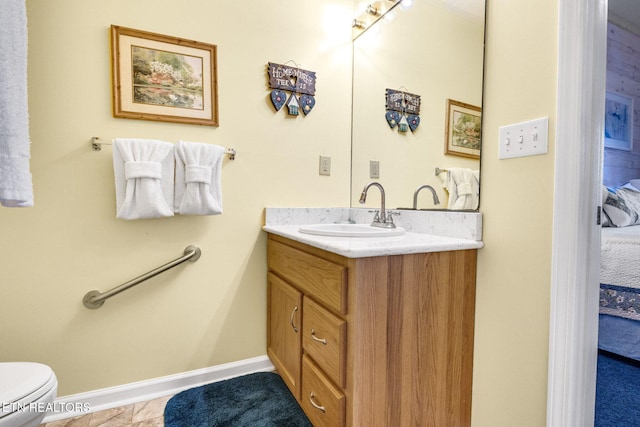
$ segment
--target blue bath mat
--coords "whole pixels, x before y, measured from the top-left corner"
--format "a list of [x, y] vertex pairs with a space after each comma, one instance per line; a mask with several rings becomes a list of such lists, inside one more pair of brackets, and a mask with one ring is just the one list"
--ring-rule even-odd
[[252, 374], [214, 383], [184, 391], [171, 398], [166, 405], [164, 413], [164, 422], [166, 427], [241, 427], [245, 426], [258, 427], [313, 427], [279, 375], [269, 372]]

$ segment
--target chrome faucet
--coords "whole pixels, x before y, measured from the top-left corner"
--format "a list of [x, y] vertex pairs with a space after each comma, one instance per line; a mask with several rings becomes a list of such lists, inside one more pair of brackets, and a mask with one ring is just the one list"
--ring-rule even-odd
[[391, 213], [388, 214], [385, 209], [385, 193], [382, 185], [377, 182], [370, 182], [366, 184], [361, 194], [359, 201], [360, 204], [364, 204], [366, 201], [367, 192], [371, 186], [375, 186], [380, 190], [381, 194], [381, 208], [379, 212], [376, 212], [373, 222], [370, 224], [373, 226], [387, 228], [394, 228], [396, 227], [393, 221]]
[[435, 190], [429, 185], [425, 184], [417, 188], [414, 193], [413, 200], [413, 209], [417, 209], [417, 203], [418, 195], [421, 190], [426, 188], [430, 190], [432, 192], [433, 196], [433, 201], [435, 205], [438, 205], [440, 202]]

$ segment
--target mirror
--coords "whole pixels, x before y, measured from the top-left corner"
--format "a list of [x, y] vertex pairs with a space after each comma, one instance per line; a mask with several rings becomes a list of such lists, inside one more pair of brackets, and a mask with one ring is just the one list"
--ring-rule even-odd
[[[415, 189], [425, 184], [432, 186], [436, 191], [441, 204], [435, 206], [431, 192], [426, 190], [419, 192], [417, 209], [442, 209], [461, 207], [448, 204], [449, 194], [443, 186], [448, 177], [446, 172], [436, 176], [436, 169], [464, 168], [479, 172], [480, 164], [479, 158], [480, 148], [479, 124], [466, 123], [466, 130], [474, 139], [457, 139], [451, 134], [446, 137], [448, 116], [452, 116], [449, 134], [463, 121], [460, 117], [473, 118], [479, 122], [480, 111], [466, 109], [472, 106], [480, 108], [482, 103], [484, 46], [485, 0], [404, 0], [353, 41], [352, 168], [351, 207], [362, 207], [358, 200], [364, 186], [370, 181], [378, 181], [384, 186], [387, 208], [412, 208]], [[392, 128], [387, 119], [387, 89], [419, 96], [419, 125], [413, 130], [400, 131], [398, 125]], [[366, 206], [379, 207], [380, 197], [377, 191], [371, 191]], [[375, 167], [370, 161], [379, 162], [379, 178], [372, 178], [370, 174]], [[445, 142], [449, 143], [449, 153], [445, 154]], [[368, 2], [358, 6], [365, 11]], [[453, 105], [448, 108], [448, 100], [453, 100]], [[476, 208], [479, 194], [475, 193]], [[471, 148], [465, 151], [466, 142]], [[449, 108], [456, 111], [450, 115]]]

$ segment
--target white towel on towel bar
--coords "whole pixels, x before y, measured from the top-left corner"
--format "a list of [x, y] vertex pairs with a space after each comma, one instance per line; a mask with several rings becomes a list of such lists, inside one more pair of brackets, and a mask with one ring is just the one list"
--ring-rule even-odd
[[449, 168], [446, 180], [444, 186], [447, 190], [449, 194], [448, 209], [462, 209], [466, 210], [478, 208], [479, 196], [479, 171], [474, 171], [467, 168]]
[[221, 169], [225, 148], [217, 145], [194, 142], [178, 141], [175, 154], [176, 160], [174, 211], [182, 215], [214, 215], [222, 213]]
[[27, 18], [25, 0], [3, 0], [0, 9], [0, 85], [2, 92], [0, 99], [0, 204], [9, 207], [33, 207], [33, 195], [32, 176], [30, 170], [30, 146], [27, 89]]
[[130, 139], [121, 138], [113, 140], [113, 158], [116, 192], [116, 214], [117, 218], [132, 220], [146, 218], [155, 218], [173, 216], [174, 168], [174, 145], [164, 141], [144, 139]]

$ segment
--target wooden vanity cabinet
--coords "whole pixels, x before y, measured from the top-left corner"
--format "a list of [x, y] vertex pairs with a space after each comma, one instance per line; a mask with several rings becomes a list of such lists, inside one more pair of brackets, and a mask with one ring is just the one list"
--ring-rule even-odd
[[268, 243], [268, 319], [267, 354], [315, 427], [333, 427], [408, 426], [433, 427], [470, 425], [476, 261], [477, 249], [362, 258], [347, 258], [270, 233]]

